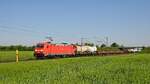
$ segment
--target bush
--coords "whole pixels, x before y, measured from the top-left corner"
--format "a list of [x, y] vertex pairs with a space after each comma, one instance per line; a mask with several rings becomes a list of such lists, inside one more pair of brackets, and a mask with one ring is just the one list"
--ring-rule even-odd
[[98, 47], [98, 51], [119, 51], [120, 49], [116, 47]]
[[119, 44], [115, 43], [113, 43], [112, 42], [111, 47], [119, 47]]
[[16, 45], [12, 45], [10, 46], [0, 46], [0, 51], [13, 51], [17, 49], [21, 51], [32, 51], [34, 48], [34, 46], [28, 46]]
[[150, 53], [150, 47], [147, 47], [145, 48], [140, 52], [143, 53]]

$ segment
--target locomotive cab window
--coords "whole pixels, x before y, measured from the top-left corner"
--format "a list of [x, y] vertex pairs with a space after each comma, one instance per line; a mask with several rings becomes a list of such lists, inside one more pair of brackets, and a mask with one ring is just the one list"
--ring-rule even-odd
[[44, 44], [37, 44], [36, 48], [43, 48], [44, 46]]

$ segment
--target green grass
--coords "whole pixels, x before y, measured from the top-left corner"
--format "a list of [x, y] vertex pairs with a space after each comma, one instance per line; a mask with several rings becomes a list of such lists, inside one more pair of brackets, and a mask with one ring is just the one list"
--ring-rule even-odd
[[[0, 63], [5, 62], [12, 62], [16, 60], [16, 51], [0, 51]], [[33, 51], [19, 51], [19, 60], [22, 61], [28, 60], [35, 59], [33, 55]]]
[[55, 59], [40, 60], [32, 61], [26, 61], [28, 62], [23, 61], [18, 63], [13, 62], [11, 63], [1, 63], [0, 66], [0, 84], [150, 84], [150, 54], [129, 54], [131, 55], [126, 55], [107, 57], [81, 57], [75, 58]]

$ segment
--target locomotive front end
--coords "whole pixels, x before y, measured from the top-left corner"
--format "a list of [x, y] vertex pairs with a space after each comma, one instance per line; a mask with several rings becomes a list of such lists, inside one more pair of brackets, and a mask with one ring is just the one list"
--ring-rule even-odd
[[34, 56], [38, 58], [45, 56], [44, 55], [44, 44], [37, 44], [34, 50]]

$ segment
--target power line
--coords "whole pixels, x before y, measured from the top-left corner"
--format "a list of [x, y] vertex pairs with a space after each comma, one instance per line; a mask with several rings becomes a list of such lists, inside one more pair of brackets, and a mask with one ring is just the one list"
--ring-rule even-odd
[[47, 33], [39, 32], [40, 31], [30, 29], [29, 31], [29, 29], [21, 28], [22, 27], [19, 28], [15, 27], [11, 27], [0, 25], [0, 29], [4, 29], [8, 31], [15, 31], [19, 32], [17, 31], [30, 33], [39, 34], [45, 34]]
[[[47, 33], [45, 32], [37, 31], [36, 29], [32, 29], [32, 27], [25, 26], [21, 26], [21, 29], [27, 30], [27, 31], [31, 31], [37, 33]], [[22, 27], [23, 27], [23, 28], [22, 29]], [[27, 29], [27, 28], [28, 28], [29, 29]]]
[[[19, 27], [20, 28], [16, 27], [12, 27], [0, 25], [0, 28], [3, 29], [7, 29], [12, 30], [13, 29], [14, 30], [26, 32], [35, 32], [38, 33], [34, 30], [31, 30]], [[37, 32], [40, 33], [42, 32]]]
[[10, 31], [6, 30], [0, 28], [0, 31], [8, 33], [10, 33]]

